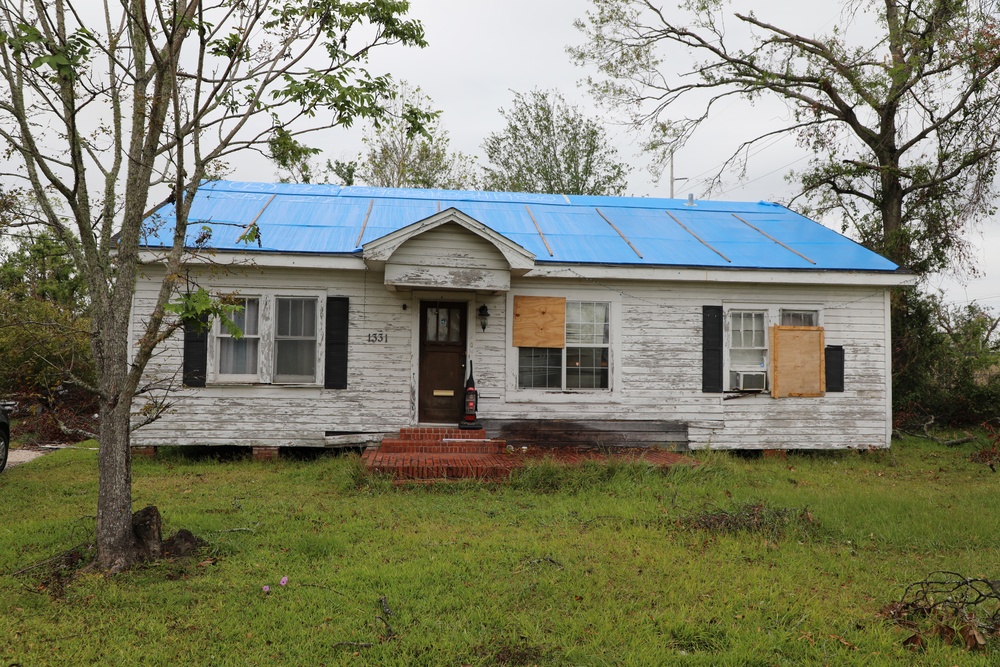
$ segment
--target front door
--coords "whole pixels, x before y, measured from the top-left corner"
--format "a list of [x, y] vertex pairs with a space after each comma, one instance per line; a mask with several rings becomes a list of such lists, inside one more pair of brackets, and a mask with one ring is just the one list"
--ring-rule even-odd
[[420, 305], [420, 340], [418, 420], [423, 423], [442, 423], [457, 422], [461, 419], [464, 395], [467, 324], [467, 304], [458, 302], [425, 302]]

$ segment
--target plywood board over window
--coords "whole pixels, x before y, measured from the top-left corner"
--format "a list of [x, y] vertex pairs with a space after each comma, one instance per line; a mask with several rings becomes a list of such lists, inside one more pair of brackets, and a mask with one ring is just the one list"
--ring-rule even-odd
[[823, 327], [774, 326], [771, 329], [771, 393], [774, 398], [791, 397], [818, 397], [825, 395], [825, 375], [824, 332]]
[[535, 348], [565, 348], [566, 299], [562, 297], [548, 297], [514, 296], [514, 305], [512, 342], [514, 347]]

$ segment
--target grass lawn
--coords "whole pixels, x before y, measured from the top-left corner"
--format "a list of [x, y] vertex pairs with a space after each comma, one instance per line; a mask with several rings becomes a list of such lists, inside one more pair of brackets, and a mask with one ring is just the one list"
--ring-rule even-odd
[[[974, 653], [930, 636], [922, 653], [903, 647], [908, 632], [876, 616], [884, 606], [901, 598], [906, 587], [938, 570], [1000, 580], [1000, 475], [968, 459], [975, 445], [952, 448], [905, 440], [888, 453], [819, 455], [749, 460], [714, 452], [698, 454], [704, 465], [664, 472], [641, 464], [585, 465], [573, 471], [539, 463], [502, 485], [467, 483], [402, 487], [365, 476], [356, 456], [270, 462], [193, 460], [174, 450], [134, 462], [135, 509], [155, 503], [163, 514], [166, 534], [185, 527], [209, 543], [194, 559], [160, 562], [111, 579], [84, 573], [64, 582], [45, 567], [14, 576], [15, 571], [91, 540], [95, 521], [97, 462], [93, 450], [63, 450], [0, 474], [0, 665], [803, 665], [995, 665], [1000, 663], [1000, 637]], [[726, 533], [690, 526], [690, 518], [763, 502], [772, 510], [795, 509], [771, 530]]]

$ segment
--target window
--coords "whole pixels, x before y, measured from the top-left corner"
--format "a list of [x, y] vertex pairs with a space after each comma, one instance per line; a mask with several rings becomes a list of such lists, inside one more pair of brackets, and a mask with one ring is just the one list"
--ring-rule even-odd
[[219, 351], [218, 372], [220, 376], [251, 376], [255, 380], [258, 374], [260, 300], [256, 298], [237, 299], [236, 305], [242, 306], [241, 310], [233, 314], [232, 320], [243, 333], [242, 337], [236, 338], [224, 327], [219, 327], [218, 337]]
[[280, 297], [275, 300], [276, 304], [275, 345], [273, 382], [278, 383], [310, 383], [316, 380], [317, 308], [317, 300], [310, 298], [284, 298]]
[[721, 305], [704, 305], [702, 309], [702, 391], [706, 393], [739, 392], [769, 392], [773, 398], [822, 396], [825, 392], [843, 391], [844, 361], [844, 346], [825, 346], [825, 333], [821, 323], [822, 311], [815, 307], [784, 308], [750, 305], [731, 308]]
[[813, 327], [818, 326], [818, 311], [814, 310], [790, 310], [782, 309], [780, 312], [780, 324], [783, 326], [804, 326]]
[[518, 361], [518, 387], [524, 389], [609, 389], [610, 304], [606, 302], [566, 301], [565, 305], [564, 346], [560, 348], [546, 347], [520, 347]]
[[[217, 322], [213, 328], [214, 341], [210, 347], [212, 357], [208, 364], [213, 370], [210, 381], [226, 383], [294, 384], [316, 384], [319, 380], [318, 364], [323, 363], [323, 351], [319, 349], [319, 328], [324, 312], [319, 299], [314, 297], [266, 295], [256, 296], [240, 296], [235, 302], [243, 308], [231, 317], [243, 333], [240, 337], [234, 336]], [[341, 356], [346, 353], [346, 348], [341, 351]]]
[[743, 311], [730, 311], [730, 390], [765, 390], [767, 386], [767, 360], [768, 354], [766, 328], [766, 311]]
[[562, 384], [562, 358], [563, 350], [558, 348], [519, 348], [519, 387], [532, 389], [561, 388]]

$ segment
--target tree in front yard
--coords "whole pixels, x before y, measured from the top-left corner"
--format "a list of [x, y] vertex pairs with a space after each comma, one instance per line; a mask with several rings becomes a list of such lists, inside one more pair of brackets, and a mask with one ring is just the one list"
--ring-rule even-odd
[[[227, 161], [244, 151], [264, 151], [279, 127], [295, 142], [304, 134], [382, 115], [391, 81], [364, 70], [371, 49], [394, 44], [424, 46], [423, 27], [405, 17], [409, 7], [405, 0], [336, 0], [208, 2], [193, 0], [0, 0], [0, 136], [15, 163], [14, 169], [42, 224], [66, 247], [85, 282], [100, 413], [99, 492], [97, 514], [97, 565], [111, 572], [129, 567], [139, 557], [133, 533], [129, 436], [133, 401], [154, 348], [177, 328], [167, 307], [180, 297], [189, 211], [200, 182], [224, 172]], [[159, 206], [169, 203], [177, 221], [172, 247], [158, 258], [166, 273], [149, 317], [134, 333], [135, 346], [129, 348], [130, 317], [145, 221]]]

